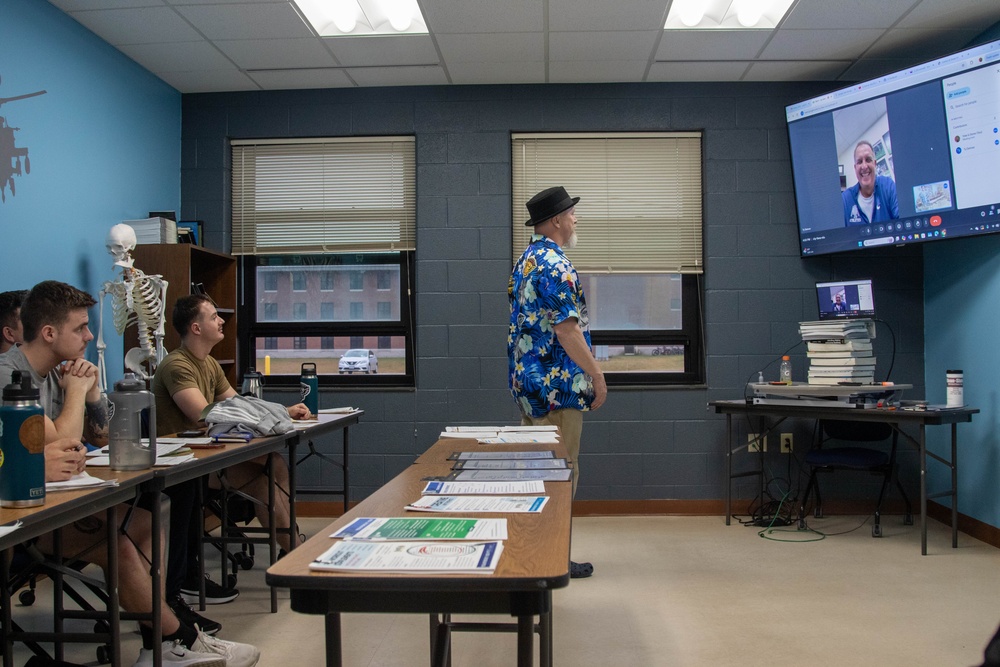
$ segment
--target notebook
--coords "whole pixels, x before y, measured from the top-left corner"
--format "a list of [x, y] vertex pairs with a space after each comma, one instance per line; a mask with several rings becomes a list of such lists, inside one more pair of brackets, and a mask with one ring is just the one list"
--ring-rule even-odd
[[876, 315], [873, 297], [872, 282], [869, 278], [864, 280], [821, 282], [816, 284], [817, 296], [819, 311], [819, 320], [848, 319], [866, 318], [874, 319]]

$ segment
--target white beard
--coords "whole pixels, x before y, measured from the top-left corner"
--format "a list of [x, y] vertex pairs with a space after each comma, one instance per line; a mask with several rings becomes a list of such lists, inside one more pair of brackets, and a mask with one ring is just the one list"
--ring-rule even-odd
[[568, 249], [572, 249], [577, 246], [578, 240], [577, 233], [574, 231], [565, 246]]

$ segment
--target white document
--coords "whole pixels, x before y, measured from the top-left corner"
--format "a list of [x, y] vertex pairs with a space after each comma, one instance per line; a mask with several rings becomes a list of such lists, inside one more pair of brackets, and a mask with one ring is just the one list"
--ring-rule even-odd
[[447, 426], [444, 432], [455, 433], [487, 431], [497, 432], [502, 428], [498, 426]]
[[530, 460], [555, 459], [555, 452], [551, 450], [540, 451], [519, 451], [497, 452], [475, 451], [458, 451], [449, 456], [449, 460], [465, 461], [476, 460]]
[[557, 458], [550, 458], [546, 459], [533, 459], [523, 460], [517, 459], [495, 460], [476, 460], [454, 461], [452, 466], [454, 470], [539, 470], [564, 469], [568, 467], [567, 459]]
[[522, 426], [503, 426], [500, 430], [504, 432], [525, 433], [531, 433], [556, 432], [558, 427], [554, 425], [530, 425]]
[[46, 492], [50, 492], [64, 490], [73, 490], [83, 488], [103, 486], [118, 486], [117, 480], [105, 480], [89, 475], [85, 470], [65, 481], [46, 483]]
[[317, 412], [321, 415], [324, 414], [349, 414], [360, 410], [360, 408], [354, 407], [337, 407], [333, 408], [329, 408], [321, 409]]
[[481, 482], [486, 481], [512, 481], [531, 480], [554, 481], [570, 481], [572, 473], [572, 469], [537, 470], [468, 470], [456, 471], [448, 481], [466, 482], [471, 481]]
[[500, 433], [497, 431], [445, 431], [440, 433], [439, 438], [466, 439], [495, 438]]
[[16, 530], [22, 526], [22, 522], [19, 520], [15, 520], [2, 525], [0, 525], [0, 538]]
[[[195, 438], [187, 439], [173, 438], [157, 439], [157, 449], [156, 453], [157, 457], [161, 457], [168, 456], [181, 449], [189, 444], [210, 444], [211, 438]], [[97, 463], [92, 459], [104, 458], [108, 458], [110, 454], [110, 446], [105, 446], [104, 448], [92, 450], [87, 453], [88, 458], [88, 465], [109, 465], [106, 463]], [[143, 439], [143, 445], [148, 446], [149, 443], [147, 439]]]
[[547, 444], [553, 444], [558, 443], [558, 437], [554, 434], [535, 434], [531, 435], [522, 433], [520, 434], [515, 433], [511, 434], [498, 434], [497, 436], [477, 437], [478, 444], [528, 444], [532, 443]]
[[544, 482], [536, 480], [526, 480], [528, 481], [484, 482], [443, 482], [437, 481], [429, 482], [421, 493], [425, 495], [472, 495], [495, 494], [509, 495], [514, 494], [537, 494], [544, 493]]
[[429, 512], [465, 512], [488, 513], [540, 513], [549, 500], [547, 496], [432, 496], [423, 497], [407, 506], [406, 510]]
[[371, 571], [391, 573], [446, 573], [491, 574], [495, 569], [503, 550], [503, 543], [499, 541], [471, 543], [411, 542], [350, 542], [342, 541], [336, 543], [310, 565], [310, 569], [336, 571]]
[[[154, 467], [167, 467], [181, 464], [194, 459], [194, 454], [184, 454], [180, 455], [158, 456], [154, 463]], [[97, 467], [110, 467], [110, 456], [97, 456], [88, 458], [87, 465]]]

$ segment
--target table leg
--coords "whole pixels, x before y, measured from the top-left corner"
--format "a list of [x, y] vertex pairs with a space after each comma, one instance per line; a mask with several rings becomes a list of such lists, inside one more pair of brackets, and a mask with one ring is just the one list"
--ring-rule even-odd
[[296, 489], [297, 479], [296, 450], [299, 439], [298, 435], [288, 441], [288, 457], [289, 487], [288, 491], [289, 501], [290, 531], [290, 549], [293, 550], [299, 545], [299, 534], [297, 525], [296, 504]]
[[162, 494], [160, 489], [154, 489], [150, 491], [151, 497], [151, 550], [152, 600], [151, 621], [153, 636], [153, 667], [162, 667], [162, 621], [161, 606], [163, 588], [164, 566], [162, 558], [163, 549], [162, 538]]
[[549, 611], [540, 615], [539, 620], [539, 641], [540, 667], [552, 667], [554, 655], [553, 652], [553, 612]]
[[349, 427], [345, 426], [343, 430], [343, 510], [345, 514], [349, 511], [349, 506]]
[[119, 590], [118, 526], [117, 505], [113, 505], [107, 510], [108, 570], [105, 574], [108, 599], [107, 609], [108, 613], [111, 655], [112, 667], [121, 667], [121, 636]]
[[[277, 549], [277, 535], [278, 529], [275, 516], [276, 490], [274, 468], [275, 461], [278, 455], [275, 451], [268, 454], [267, 463], [268, 491], [268, 516], [269, 528], [268, 532], [270, 553], [269, 558], [269, 565], [273, 565], [276, 561]], [[270, 590], [271, 613], [276, 613], [278, 609], [277, 598], [277, 588], [272, 586]], [[295, 541], [290, 539], [290, 544]], [[290, 524], [294, 527], [294, 523]]]
[[520, 615], [517, 621], [518, 646], [517, 655], [517, 663], [518, 667], [532, 667], [533, 663], [533, 649], [534, 615]]
[[953, 548], [957, 548], [958, 524], [958, 514], [957, 510], [958, 500], [957, 459], [957, 423], [951, 425], [951, 477], [952, 499], [951, 515], [952, 537], [952, 544]]
[[3, 667], [13, 667], [13, 641], [9, 634], [13, 631], [11, 605], [11, 596], [14, 592], [10, 590], [10, 567], [13, 549], [5, 549], [0, 557], [0, 586], [2, 586], [2, 613], [3, 645]]
[[325, 617], [326, 651], [326, 663], [327, 667], [342, 667], [341, 617], [339, 613], [327, 613]]
[[431, 663], [431, 667], [450, 667], [451, 659], [451, 653], [450, 638], [451, 640], [450, 618], [450, 614], [443, 614], [441, 620], [439, 621], [436, 613], [431, 616], [432, 624]]
[[727, 477], [726, 482], [725, 519], [725, 525], [730, 525], [731, 510], [732, 459], [733, 450], [732, 439], [732, 415], [727, 413], [726, 461], [726, 473]]
[[926, 427], [922, 422], [919, 427], [919, 456], [920, 478], [920, 506], [921, 528], [921, 555], [927, 555], [927, 477], [926, 471], [927, 465], [926, 434]]

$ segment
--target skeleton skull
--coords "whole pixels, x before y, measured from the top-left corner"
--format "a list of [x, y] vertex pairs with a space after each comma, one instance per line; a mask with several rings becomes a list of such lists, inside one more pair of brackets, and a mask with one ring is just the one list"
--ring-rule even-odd
[[112, 255], [115, 260], [114, 265], [128, 268], [132, 268], [134, 261], [129, 253], [135, 248], [137, 241], [135, 232], [132, 227], [123, 223], [113, 225], [109, 232], [106, 241], [106, 245], [108, 252]]

